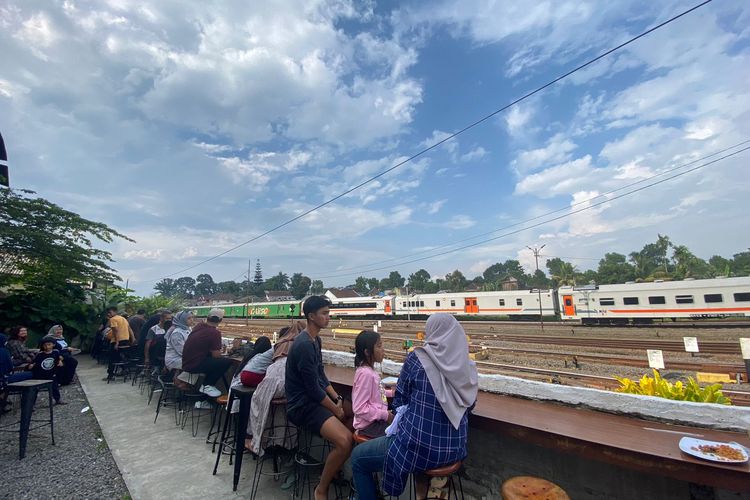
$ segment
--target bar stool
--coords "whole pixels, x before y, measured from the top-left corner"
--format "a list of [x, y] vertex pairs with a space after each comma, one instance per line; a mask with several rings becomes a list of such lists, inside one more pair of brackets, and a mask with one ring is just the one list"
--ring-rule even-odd
[[178, 415], [178, 409], [180, 400], [178, 389], [170, 382], [165, 382], [161, 376], [157, 376], [157, 382], [160, 393], [156, 409], [156, 415], [154, 421], [156, 423], [162, 407], [173, 406], [174, 410], [175, 425], [179, 425], [180, 423]]
[[[181, 416], [180, 428], [184, 430], [189, 416], [191, 423], [192, 436], [196, 438], [199, 427], [203, 409], [203, 403], [207, 402], [213, 406], [214, 399], [203, 393], [195, 391], [185, 391], [178, 389], [180, 395], [179, 400], [179, 412]], [[198, 413], [196, 419], [196, 410]]]
[[[55, 445], [54, 432], [54, 415], [53, 411], [52, 380], [46, 380], [31, 379], [7, 384], [10, 393], [21, 393], [21, 414], [18, 431], [1, 429], [6, 432], [19, 432], [19, 460], [25, 457], [29, 432], [31, 430], [49, 425], [52, 445]], [[49, 416], [49, 420], [41, 420], [42, 424], [32, 428], [31, 424], [36, 421], [32, 420], [34, 406], [39, 392], [44, 390], [48, 391]]]
[[239, 408], [239, 414], [235, 422], [234, 468], [233, 481], [233, 491], [237, 490], [241, 469], [247, 425], [249, 417], [251, 399], [255, 389], [254, 387], [241, 386], [230, 389], [229, 398], [227, 402], [227, 414], [222, 432], [222, 436], [213, 471], [213, 475], [216, 475], [219, 463], [226, 440], [228, 429], [230, 425], [231, 411], [232, 406], [235, 399], [239, 399], [240, 403]]
[[215, 403], [212, 413], [210, 427], [206, 439], [206, 444], [212, 444], [212, 453], [214, 453], [218, 438], [222, 431], [222, 418], [221, 411], [226, 409], [228, 399], [228, 395], [221, 395], [215, 399]]
[[[294, 470], [294, 462], [290, 468], [281, 471], [280, 459], [287, 454], [286, 444], [297, 437], [298, 428], [286, 418], [284, 424], [277, 424], [276, 418], [286, 407], [288, 401], [284, 397], [271, 400], [269, 411], [270, 426], [266, 426], [261, 436], [254, 436], [253, 439], [260, 439], [261, 455], [257, 458], [250, 498], [253, 500], [257, 494], [262, 475], [273, 476], [276, 481], [283, 475], [287, 475]], [[271, 458], [273, 465], [273, 473], [263, 472], [264, 463]]]
[[[371, 438], [363, 434], [361, 434], [359, 430], [355, 430], [353, 434], [353, 439], [355, 447], [356, 446], [367, 442], [373, 438]], [[379, 476], [379, 473], [374, 473], [374, 476], [376, 488], [376, 494], [378, 498], [393, 498], [393, 497], [384, 495], [381, 490], [381, 484]], [[352, 480], [351, 490], [356, 494], [356, 488]]]
[[501, 495], [504, 500], [569, 500], [569, 497], [565, 491], [556, 484], [541, 478], [530, 476], [518, 476], [507, 480], [503, 484], [501, 488]]
[[[297, 480], [293, 492], [293, 499], [304, 498], [307, 492], [306, 498], [310, 500], [314, 498], [314, 487], [322, 472], [328, 454], [333, 444], [321, 436], [303, 428], [298, 430], [306, 435], [304, 441], [298, 438], [298, 446], [294, 457]], [[351, 490], [351, 484], [346, 480], [343, 485], [340, 479], [334, 478], [330, 485], [334, 487], [335, 499], [344, 498], [345, 492]], [[321, 444], [311, 444], [316, 436], [322, 440]]]
[[[448, 485], [448, 498], [451, 498], [451, 490], [456, 498], [459, 498], [454, 482], [454, 475], [458, 476], [459, 489], [460, 493], [460, 498], [463, 499], [464, 497], [461, 478], [457, 473], [460, 469], [462, 465], [462, 461], [458, 461], [451, 464], [421, 472], [429, 478], [428, 490], [426, 499], [440, 499], [443, 497], [435, 496], [430, 496], [430, 490], [433, 486], [433, 479], [440, 478], [445, 478]], [[412, 483], [411, 494], [411, 498], [416, 498], [416, 482], [415, 475], [412, 474], [411, 479]], [[444, 487], [444, 483], [440, 488]]]

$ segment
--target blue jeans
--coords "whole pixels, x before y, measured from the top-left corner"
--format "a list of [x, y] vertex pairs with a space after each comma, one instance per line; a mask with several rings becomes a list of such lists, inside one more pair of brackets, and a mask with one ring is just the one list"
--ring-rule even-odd
[[377, 500], [377, 487], [372, 474], [383, 471], [385, 460], [392, 438], [384, 436], [378, 438], [372, 439], [364, 443], [356, 445], [351, 455], [351, 459], [353, 479], [359, 500]]
[[11, 383], [29, 380], [33, 378], [33, 372], [25, 371], [23, 372], [16, 372], [12, 373], [7, 376], [7, 383]]

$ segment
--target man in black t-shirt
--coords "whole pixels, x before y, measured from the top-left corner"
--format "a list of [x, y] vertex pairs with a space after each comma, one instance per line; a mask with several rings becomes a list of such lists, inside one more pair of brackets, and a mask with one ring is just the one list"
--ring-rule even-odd
[[53, 398], [57, 404], [67, 404], [61, 401], [61, 396], [55, 373], [57, 367], [62, 367], [62, 357], [59, 351], [55, 349], [56, 341], [55, 337], [44, 337], [40, 343], [40, 352], [35, 356], [32, 369], [34, 379], [48, 380], [52, 381]]

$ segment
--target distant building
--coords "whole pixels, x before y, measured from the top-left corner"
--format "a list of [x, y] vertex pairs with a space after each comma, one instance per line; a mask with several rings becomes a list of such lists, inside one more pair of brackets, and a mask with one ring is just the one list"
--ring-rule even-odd
[[362, 296], [355, 290], [347, 288], [343, 289], [334, 288], [330, 288], [325, 292], [325, 296], [330, 299], [354, 298]]
[[511, 291], [519, 289], [518, 280], [512, 276], [508, 276], [501, 281], [501, 291]]
[[287, 301], [295, 299], [291, 292], [286, 290], [281, 291], [265, 291], [265, 297], [266, 301], [273, 302]]

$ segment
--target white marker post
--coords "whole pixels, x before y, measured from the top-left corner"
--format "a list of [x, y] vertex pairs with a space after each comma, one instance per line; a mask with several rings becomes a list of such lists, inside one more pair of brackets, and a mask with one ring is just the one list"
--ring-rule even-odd
[[685, 351], [691, 353], [691, 357], [694, 357], [694, 353], [699, 352], [698, 342], [696, 337], [683, 337], [683, 341], [685, 349]]
[[650, 368], [657, 369], [664, 369], [665, 365], [664, 366], [663, 352], [660, 350], [647, 350], [647, 355]]
[[746, 374], [748, 378], [748, 381], [750, 381], [750, 338], [739, 338], [742, 356], [745, 364], [746, 370]]
[[382, 321], [380, 320], [377, 321], [377, 325], [378, 327], [382, 326]]
[[377, 333], [378, 331], [378, 324], [374, 324], [373, 327], [373, 331]]

